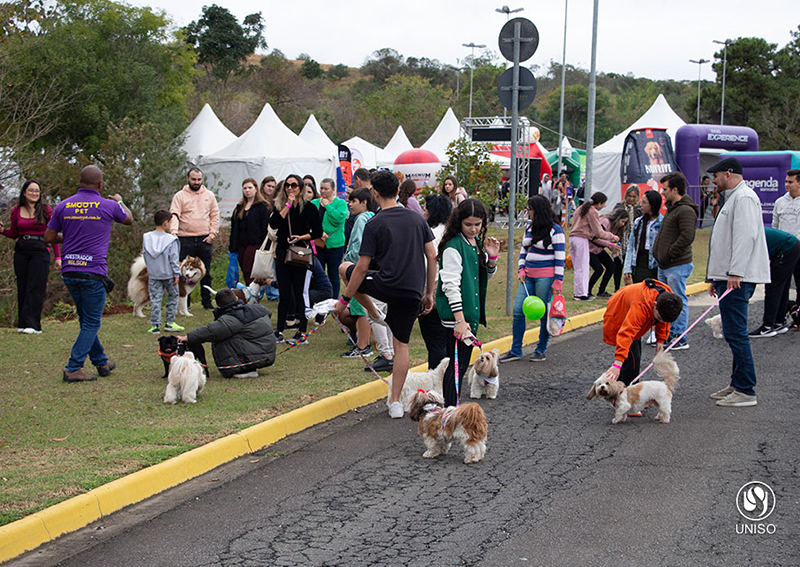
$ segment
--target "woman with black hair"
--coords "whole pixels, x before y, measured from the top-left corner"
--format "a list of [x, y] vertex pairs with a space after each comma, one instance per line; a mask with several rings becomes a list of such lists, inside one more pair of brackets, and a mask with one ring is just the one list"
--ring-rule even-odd
[[[19, 197], [18, 205], [12, 209], [10, 228], [4, 228], [0, 221], [0, 231], [4, 236], [16, 240], [14, 256], [14, 269], [17, 281], [18, 321], [18, 332], [29, 334], [41, 334], [41, 318], [50, 266], [50, 252], [44, 240], [46, 226], [53, 213], [52, 208], [42, 201], [40, 185], [35, 180], [27, 180], [22, 186]], [[53, 247], [56, 270], [61, 268], [60, 247], [56, 243]]]
[[[565, 235], [548, 199], [541, 195], [535, 195], [528, 200], [527, 208], [529, 223], [522, 241], [518, 262], [518, 278], [520, 282], [514, 302], [512, 329], [512, 345], [510, 351], [500, 357], [501, 362], [517, 360], [523, 357], [522, 346], [523, 338], [526, 328], [526, 318], [523, 312], [523, 302], [528, 295], [535, 295], [543, 301], [546, 310], [552, 295], [561, 292], [563, 280], [565, 257]], [[541, 319], [538, 345], [529, 360], [534, 361], [546, 361], [546, 351], [549, 341], [546, 315]]]
[[599, 217], [599, 211], [605, 207], [607, 200], [606, 195], [601, 192], [595, 192], [590, 198], [582, 203], [575, 213], [572, 226], [569, 233], [569, 244], [573, 267], [574, 287], [574, 299], [582, 301], [589, 301], [595, 298], [589, 294], [590, 240], [603, 240], [614, 244], [620, 239], [614, 234], [603, 229]]

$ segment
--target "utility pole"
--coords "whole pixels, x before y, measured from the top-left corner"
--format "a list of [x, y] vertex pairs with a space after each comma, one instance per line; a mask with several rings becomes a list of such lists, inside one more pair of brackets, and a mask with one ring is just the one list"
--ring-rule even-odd
[[596, 107], [596, 65], [597, 37], [599, 10], [599, 0], [594, 0], [591, 63], [589, 94], [587, 124], [586, 172], [585, 183], [584, 198], [587, 199], [591, 196], [592, 192], [593, 162], [593, 155]]
[[723, 41], [713, 40], [712, 41], [717, 44], [724, 45], [723, 67], [722, 86], [721, 114], [720, 121], [720, 125], [724, 125], [725, 99], [726, 77], [727, 50], [727, 46], [735, 42], [737, 40], [731, 40], [727, 39]]
[[[563, 142], [564, 113], [565, 105], [565, 76], [566, 54], [567, 28], [568, 0], [565, 0], [564, 36], [563, 42], [561, 80], [560, 105], [560, 113], [558, 139], [557, 157], [558, 157], [557, 177], [559, 178], [563, 167], [561, 154]], [[553, 184], [556, 182], [553, 179]]]
[[710, 61], [701, 58], [700, 60], [690, 60], [691, 63], [698, 64], [698, 83], [697, 106], [697, 110], [696, 123], [699, 124], [700, 122], [700, 108], [701, 86], [701, 78], [702, 64], [708, 63]]
[[470, 75], [470, 90], [469, 113], [469, 117], [472, 117], [473, 86], [474, 64], [474, 48], [484, 48], [487, 46], [483, 44], [475, 44], [473, 41], [468, 44], [465, 43], [461, 45], [465, 47], [471, 48]]

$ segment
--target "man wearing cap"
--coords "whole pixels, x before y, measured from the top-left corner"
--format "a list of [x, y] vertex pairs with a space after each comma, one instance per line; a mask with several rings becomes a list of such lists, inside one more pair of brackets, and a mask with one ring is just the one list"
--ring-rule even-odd
[[741, 164], [734, 158], [726, 158], [707, 170], [713, 175], [713, 182], [720, 191], [724, 192], [725, 203], [716, 218], [710, 240], [706, 280], [709, 284], [709, 294], [713, 297], [722, 296], [727, 290], [731, 290], [719, 303], [724, 336], [733, 354], [733, 367], [729, 386], [710, 395], [719, 406], [735, 407], [754, 406], [757, 402], [755, 390], [756, 377], [747, 328], [748, 303], [758, 283], [770, 283], [769, 258], [759, 199], [753, 190], [744, 183]]

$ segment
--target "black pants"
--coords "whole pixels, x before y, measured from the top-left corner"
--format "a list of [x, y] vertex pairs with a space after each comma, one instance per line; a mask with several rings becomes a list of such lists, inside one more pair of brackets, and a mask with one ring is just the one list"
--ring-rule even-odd
[[614, 275], [615, 265], [609, 254], [604, 250], [598, 254], [590, 253], [590, 265], [593, 271], [589, 281], [589, 294], [591, 295], [594, 284], [602, 277], [598, 293], [602, 293], [606, 292], [606, 288], [612, 276]]
[[765, 285], [765, 294], [763, 326], [772, 326], [783, 323], [786, 317], [792, 274], [797, 278], [797, 267], [800, 263], [800, 242], [798, 242], [788, 251], [770, 258], [771, 283]]
[[275, 263], [275, 269], [279, 287], [279, 292], [277, 322], [275, 327], [277, 331], [282, 332], [285, 328], [287, 314], [293, 314], [300, 320], [299, 331], [305, 334], [307, 327], [307, 321], [305, 313], [304, 291], [307, 269], [288, 265], [286, 265], [281, 259], [286, 253], [279, 250]]
[[[447, 354], [450, 358], [450, 363], [444, 374], [443, 383], [443, 391], [445, 402], [445, 406], [455, 406], [458, 400], [461, 396], [461, 391], [465, 390], [464, 385], [464, 377], [471, 358], [473, 347], [457, 340], [453, 334], [453, 330], [449, 328], [445, 328], [448, 334], [447, 347]], [[458, 345], [459, 386], [457, 395], [455, 383], [455, 353], [456, 341]]]
[[448, 336], [452, 334], [452, 330], [443, 327], [441, 320], [435, 307], [428, 314], [419, 316], [418, 320], [420, 329], [428, 354], [428, 365], [430, 369], [436, 368], [444, 357], [448, 356], [447, 352]]
[[614, 280], [614, 284], [615, 292], [620, 289], [623, 270], [624, 264], [623, 260], [620, 256], [616, 256], [618, 257], [613, 258], [614, 266], [614, 274], [613, 272]]
[[16, 243], [14, 257], [14, 268], [17, 281], [18, 323], [18, 328], [32, 328], [41, 331], [41, 318], [50, 266], [50, 254], [46, 245], [43, 240], [19, 238]]
[[796, 289], [795, 303], [800, 303], [800, 260], [796, 265], [793, 272], [794, 276], [794, 280]]
[[212, 308], [211, 294], [204, 286], [212, 286], [211, 268], [213, 253], [213, 244], [204, 242], [203, 241], [207, 236], [203, 236], [179, 237], [180, 247], [180, 251], [179, 258], [181, 261], [188, 256], [197, 257], [202, 261], [205, 267], [206, 274], [200, 282], [200, 288], [202, 304], [204, 308]]
[[627, 387], [640, 373], [641, 353], [641, 339], [632, 342], [627, 359], [623, 363], [620, 373], [619, 380], [623, 382]]

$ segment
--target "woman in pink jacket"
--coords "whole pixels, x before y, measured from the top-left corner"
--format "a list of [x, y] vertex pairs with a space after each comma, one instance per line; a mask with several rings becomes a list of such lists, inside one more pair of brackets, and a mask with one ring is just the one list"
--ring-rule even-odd
[[615, 244], [619, 239], [616, 235], [603, 229], [600, 222], [599, 211], [605, 207], [607, 200], [606, 195], [601, 192], [595, 192], [590, 199], [586, 200], [576, 211], [569, 234], [569, 245], [573, 268], [574, 299], [582, 301], [589, 301], [595, 298], [589, 294], [589, 278], [590, 256], [589, 242], [593, 240], [602, 240]]

